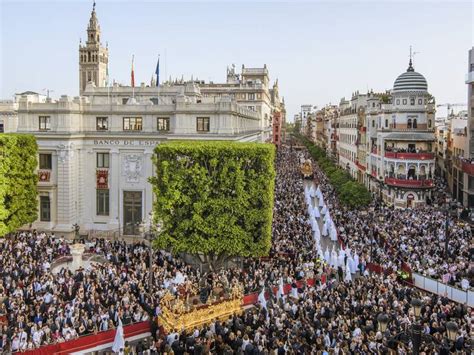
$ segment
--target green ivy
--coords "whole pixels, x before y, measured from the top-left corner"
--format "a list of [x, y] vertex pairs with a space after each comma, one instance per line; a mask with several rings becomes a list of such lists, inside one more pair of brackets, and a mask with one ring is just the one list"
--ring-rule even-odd
[[31, 223], [37, 219], [37, 187], [38, 177], [36, 172], [37, 162], [37, 144], [34, 136], [18, 134], [0, 134], [0, 236], [7, 234], [26, 224]]
[[313, 159], [317, 161], [319, 166], [326, 175], [338, 194], [339, 201], [348, 207], [355, 208], [368, 205], [371, 200], [371, 195], [364, 185], [353, 180], [350, 174], [336, 165], [328, 159], [324, 150], [314, 145], [310, 140], [299, 134], [295, 137], [303, 143], [310, 153]]
[[192, 254], [209, 256], [214, 260], [221, 257], [240, 256], [265, 256], [270, 252], [271, 240], [275, 172], [274, 168], [275, 150], [273, 145], [257, 143], [211, 142], [166, 142], [155, 147], [153, 161], [157, 173], [149, 180], [153, 187], [155, 201], [153, 207], [155, 222], [161, 221], [162, 226], [161, 231], [154, 243], [156, 248], [169, 249], [176, 253], [186, 252]]

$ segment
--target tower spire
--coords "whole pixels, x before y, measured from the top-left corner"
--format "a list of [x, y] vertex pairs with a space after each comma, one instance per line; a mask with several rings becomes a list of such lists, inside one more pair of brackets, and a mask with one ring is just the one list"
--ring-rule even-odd
[[410, 44], [409, 64], [409, 68], [408, 66], [407, 72], [414, 72], [413, 64], [412, 61], [413, 55], [412, 51], [412, 47]]

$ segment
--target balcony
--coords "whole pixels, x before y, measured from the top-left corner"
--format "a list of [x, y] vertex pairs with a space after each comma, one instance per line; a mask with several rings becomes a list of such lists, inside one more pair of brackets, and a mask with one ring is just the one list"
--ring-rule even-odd
[[463, 172], [468, 174], [469, 175], [474, 176], [474, 163], [471, 162], [466, 160], [463, 160], [462, 163], [462, 170]]
[[395, 178], [385, 177], [385, 183], [388, 185], [400, 187], [417, 188], [429, 188], [434, 187], [434, 183], [432, 179], [425, 179], [415, 180], [401, 179]]
[[434, 153], [422, 152], [424, 153], [413, 153], [405, 152], [401, 153], [393, 152], [385, 152], [385, 158], [397, 159], [408, 160], [433, 160], [434, 158]]

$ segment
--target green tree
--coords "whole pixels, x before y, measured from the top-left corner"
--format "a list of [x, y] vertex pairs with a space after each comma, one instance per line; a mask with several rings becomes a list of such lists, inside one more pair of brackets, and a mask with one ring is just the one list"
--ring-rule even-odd
[[163, 227], [154, 244], [158, 248], [169, 249], [174, 253], [187, 253], [199, 256], [202, 262], [208, 262], [212, 269], [218, 267], [226, 258], [235, 256], [254, 257], [267, 255], [270, 250], [275, 176], [274, 165], [275, 150], [273, 145], [256, 143], [206, 142], [173, 142], [157, 145], [153, 159], [156, 170], [156, 176], [151, 178], [155, 199], [153, 210], [156, 224], [159, 220]]
[[38, 177], [36, 172], [37, 162], [37, 144], [34, 136], [18, 134], [0, 134], [0, 237], [26, 224], [31, 223], [37, 219], [37, 187]]

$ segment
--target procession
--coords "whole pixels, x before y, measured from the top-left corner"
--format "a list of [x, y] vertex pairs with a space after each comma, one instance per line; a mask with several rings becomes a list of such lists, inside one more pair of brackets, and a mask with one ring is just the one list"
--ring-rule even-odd
[[[432, 210], [397, 211], [386, 207], [376, 200], [366, 213], [340, 207], [330, 184], [314, 162], [314, 180], [308, 182], [300, 177], [299, 153], [288, 147], [282, 147], [277, 154], [272, 246], [269, 258], [245, 258], [242, 268], [232, 267], [206, 275], [166, 251], [154, 252], [151, 268], [148, 263], [150, 249], [143, 243], [128, 244], [124, 242], [104, 240], [86, 241], [87, 252], [102, 256], [107, 262], [87, 266], [74, 272], [64, 269], [55, 274], [50, 271], [55, 259], [70, 254], [69, 245], [63, 238], [34, 231], [14, 233], [1, 240], [1, 274], [0, 292], [2, 317], [7, 321], [1, 329], [1, 350], [15, 352], [34, 349], [50, 343], [62, 342], [137, 322], [148, 321], [152, 323], [153, 335], [149, 342], [140, 344], [141, 353], [160, 354], [294, 354], [330, 352], [335, 354], [358, 353], [388, 353], [389, 349], [397, 349], [398, 353], [410, 353], [414, 343], [401, 335], [416, 323], [423, 324], [423, 334], [430, 337], [430, 341], [421, 345], [422, 352], [433, 353], [446, 347], [461, 352], [469, 351], [474, 312], [470, 307], [452, 302], [443, 297], [420, 291], [408, 284], [398, 284], [395, 273], [405, 261], [412, 269], [440, 278], [448, 271], [454, 283], [467, 278], [473, 285], [472, 270], [469, 266], [470, 247], [466, 229], [454, 225], [449, 260], [444, 260], [435, 243], [427, 243], [427, 238], [442, 238], [443, 217]], [[156, 319], [161, 314], [160, 299], [166, 292], [185, 299], [187, 291], [198, 285], [204, 277], [210, 290], [220, 287], [228, 290], [236, 285], [243, 288], [244, 294], [259, 293], [257, 304], [240, 315], [235, 315], [224, 321], [214, 321], [200, 329], [166, 332]], [[449, 321], [457, 324], [455, 340], [448, 344], [446, 325]], [[369, 263], [377, 263], [390, 272], [377, 274], [368, 270]], [[422, 301], [421, 311], [417, 316], [412, 302], [415, 298]], [[388, 314], [389, 322], [381, 329], [380, 314]], [[282, 285], [292, 285], [286, 293]], [[153, 282], [150, 289], [150, 271]]]

